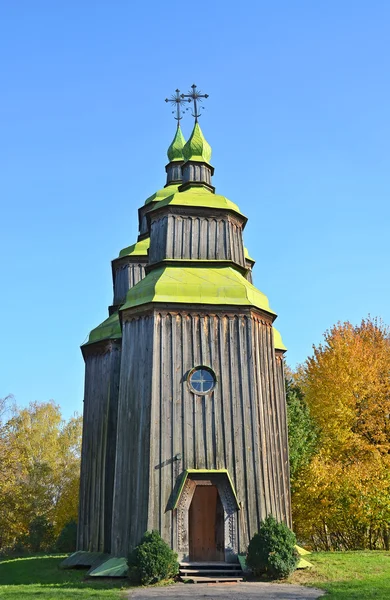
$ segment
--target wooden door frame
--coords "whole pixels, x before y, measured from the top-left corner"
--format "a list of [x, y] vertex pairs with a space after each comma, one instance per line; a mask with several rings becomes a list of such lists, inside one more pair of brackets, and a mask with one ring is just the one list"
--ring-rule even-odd
[[238, 553], [237, 518], [237, 500], [228, 477], [225, 473], [216, 474], [212, 473], [208, 474], [203, 471], [202, 474], [189, 473], [182, 489], [176, 505], [177, 539], [177, 550], [180, 561], [189, 561], [189, 510], [194, 493], [197, 485], [212, 485], [216, 486], [224, 511], [224, 538], [225, 548], [224, 550], [226, 562], [235, 562]]

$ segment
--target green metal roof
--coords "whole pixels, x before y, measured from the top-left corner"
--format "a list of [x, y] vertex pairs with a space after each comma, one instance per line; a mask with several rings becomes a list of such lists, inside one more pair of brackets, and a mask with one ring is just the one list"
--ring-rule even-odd
[[234, 268], [225, 266], [209, 268], [201, 267], [162, 266], [153, 270], [142, 280], [128, 291], [125, 304], [119, 310], [124, 310], [152, 302], [215, 305], [225, 305], [252, 306], [266, 311], [271, 314], [275, 314], [270, 308], [267, 297], [250, 283]]
[[83, 346], [107, 339], [118, 339], [122, 336], [118, 312], [115, 312], [108, 318], [90, 332], [88, 340]]
[[181, 130], [179, 123], [174, 138], [168, 149], [167, 154], [168, 158], [170, 162], [183, 161], [183, 148], [186, 142]]
[[152, 212], [164, 206], [182, 206], [205, 207], [229, 210], [233, 211], [243, 216], [238, 206], [224, 196], [212, 193], [208, 188], [204, 187], [193, 186], [182, 192], [176, 192], [162, 200], [152, 208], [150, 212]]
[[273, 326], [273, 330], [274, 348], [277, 350], [287, 351], [287, 349], [283, 343], [281, 335], [279, 331], [274, 327]]
[[119, 258], [126, 256], [146, 256], [150, 245], [150, 237], [148, 237], [128, 247], [121, 250], [119, 254]]
[[152, 202], [158, 202], [163, 199], [169, 196], [178, 191], [178, 188], [180, 184], [171, 184], [159, 190], [151, 196], [147, 198], [144, 204], [148, 204]]
[[248, 250], [245, 246], [244, 248], [244, 255], [246, 259], [254, 263], [256, 262], [249, 254]]
[[183, 154], [185, 161], [191, 160], [194, 161], [210, 163], [212, 150], [211, 151], [211, 147], [206, 140], [200, 127], [198, 122], [196, 122], [190, 137], [183, 149]]
[[175, 497], [173, 500], [173, 504], [172, 509], [176, 509], [178, 505], [180, 498], [182, 492], [186, 481], [189, 475], [193, 474], [220, 475], [225, 475], [227, 478], [231, 488], [234, 498], [236, 502], [236, 506], [239, 511], [240, 505], [238, 501], [237, 495], [231, 478], [229, 473], [227, 469], [221, 469], [217, 470], [213, 469], [187, 469], [182, 475], [179, 488]]

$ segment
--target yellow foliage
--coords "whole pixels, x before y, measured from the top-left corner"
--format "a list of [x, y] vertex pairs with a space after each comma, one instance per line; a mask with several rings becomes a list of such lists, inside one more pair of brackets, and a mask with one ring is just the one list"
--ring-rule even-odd
[[338, 324], [325, 334], [325, 343], [314, 349], [314, 354], [300, 370], [298, 377], [311, 413], [320, 427], [321, 450], [301, 474], [295, 485], [293, 500], [293, 514], [296, 531], [304, 539], [311, 539], [317, 545], [328, 548], [352, 548], [388, 544], [388, 534], [390, 519], [390, 346], [389, 331], [380, 323], [369, 319], [364, 321], [356, 328], [349, 323]]
[[7, 458], [0, 470], [0, 548], [14, 544], [16, 540], [25, 538], [32, 520], [36, 517], [44, 516], [54, 527], [55, 538], [66, 522], [77, 517], [80, 456], [81, 442], [81, 417], [75, 417], [66, 422], [62, 420], [59, 406], [49, 403], [31, 403], [28, 408], [17, 410], [11, 418], [5, 421], [0, 429], [0, 459], [4, 447]]

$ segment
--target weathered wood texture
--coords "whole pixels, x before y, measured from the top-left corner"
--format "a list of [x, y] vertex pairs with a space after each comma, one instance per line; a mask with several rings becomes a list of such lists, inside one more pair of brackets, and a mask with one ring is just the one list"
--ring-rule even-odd
[[252, 263], [248, 261], [246, 261], [246, 265], [247, 271], [245, 275], [245, 278], [251, 283], [253, 283], [252, 268]]
[[[121, 424], [118, 434], [118, 448], [114, 511], [113, 549], [119, 555], [126, 555], [129, 549], [137, 543], [146, 529], [158, 529], [169, 544], [177, 550], [177, 524], [175, 511], [169, 510], [170, 499], [178, 478], [185, 469], [228, 469], [242, 505], [238, 530], [238, 549], [245, 552], [248, 541], [258, 529], [260, 519], [271, 513], [290, 524], [288, 477], [283, 451], [285, 444], [284, 396], [277, 384], [277, 364], [274, 350], [271, 322], [245, 309], [240, 315], [219, 313], [211, 314], [196, 310], [183, 313], [156, 312], [154, 317], [139, 317], [124, 323], [120, 399]], [[190, 369], [203, 363], [215, 371], [218, 382], [212, 395], [196, 396], [189, 389], [186, 378]]]
[[284, 366], [284, 352], [279, 350], [275, 350], [276, 359], [277, 381], [277, 396], [279, 399], [280, 425], [281, 437], [281, 449], [283, 465], [284, 487], [286, 511], [286, 521], [291, 529], [292, 527], [291, 500], [290, 475], [289, 450], [288, 437], [287, 405], [286, 402], [286, 388]]
[[85, 350], [85, 386], [83, 420], [83, 433], [81, 465], [78, 534], [77, 549], [92, 552], [110, 552], [111, 534], [112, 502], [116, 448], [117, 417], [121, 345], [120, 341], [109, 341], [103, 346], [98, 344]]
[[123, 323], [123, 338], [128, 342], [122, 346], [122, 359], [118, 410], [120, 415], [117, 439], [116, 469], [114, 490], [111, 552], [116, 556], [127, 556], [129, 548], [137, 544], [147, 529], [148, 503], [150, 491], [149, 487], [150, 425], [150, 413], [153, 379], [152, 369], [153, 353], [153, 316], [148, 316]]
[[167, 177], [167, 185], [175, 183], [180, 183], [182, 180], [182, 163], [171, 163], [166, 167]]
[[119, 305], [124, 303], [126, 299], [126, 295], [130, 288], [137, 284], [142, 279], [145, 277], [145, 270], [146, 262], [134, 261], [128, 260], [128, 262], [122, 262], [119, 264], [114, 266], [113, 271], [113, 288], [114, 290], [113, 305]]
[[183, 171], [182, 178], [183, 184], [190, 182], [203, 182], [211, 186], [211, 179], [212, 171], [210, 167], [205, 164], [201, 164], [189, 161], [189, 162], [184, 164], [182, 171]]
[[212, 217], [188, 216], [173, 214], [169, 214], [156, 219], [151, 220], [151, 243], [149, 255], [149, 263], [155, 263], [165, 259], [192, 259], [215, 260], [230, 260], [245, 268], [245, 261], [242, 237], [242, 224], [232, 217]]

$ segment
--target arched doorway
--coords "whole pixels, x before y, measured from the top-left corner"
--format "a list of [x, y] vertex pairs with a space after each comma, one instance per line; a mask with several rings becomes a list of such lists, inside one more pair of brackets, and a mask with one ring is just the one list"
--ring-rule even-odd
[[196, 486], [189, 509], [189, 555], [190, 561], [225, 561], [224, 533], [224, 509], [216, 485], [205, 484], [201, 484]]

